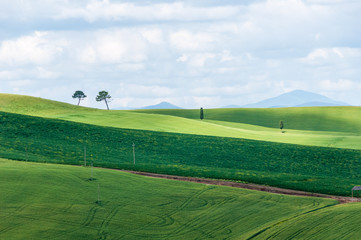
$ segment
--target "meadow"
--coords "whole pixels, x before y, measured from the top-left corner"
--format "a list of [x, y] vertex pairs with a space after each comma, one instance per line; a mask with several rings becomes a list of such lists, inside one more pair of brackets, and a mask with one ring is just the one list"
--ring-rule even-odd
[[[361, 119], [361, 107], [346, 106], [348, 107], [305, 107], [283, 108], [247, 108], [229, 109], [225, 108], [217, 109], [204, 109], [204, 119], [247, 124], [279, 129], [279, 120], [283, 120], [287, 129], [291, 129], [315, 131], [338, 132], [361, 134], [361, 124], [359, 120]], [[199, 109], [157, 109], [155, 110], [135, 110], [135, 112], [153, 114], [159, 114], [175, 116], [192, 119], [199, 119]]]
[[[259, 109], [205, 109], [205, 120], [199, 121], [199, 110], [147, 110], [125, 111], [110, 111], [74, 106], [74, 105], [32, 97], [7, 94], [0, 94], [0, 111], [64, 120], [101, 126], [132, 129], [199, 135], [225, 137], [238, 138], [313, 146], [357, 149], [361, 150], [361, 120], [361, 107], [327, 107], [305, 108]], [[278, 127], [281, 119], [285, 122], [285, 133], [282, 133]]]
[[[114, 170], [94, 167], [122, 169], [246, 182], [312, 192], [350, 196], [352, 186], [361, 185], [361, 173], [358, 168], [361, 164], [361, 148], [360, 107], [301, 108], [275, 109], [205, 109], [205, 120], [199, 120], [199, 110], [158, 110], [108, 111], [82, 107], [44, 99], [18, 95], [0, 94], [0, 217], [0, 239], [227, 239], [318, 239], [339, 238], [360, 239], [360, 233], [355, 230], [360, 223], [357, 216], [361, 209], [360, 203], [338, 205], [337, 201], [328, 199], [296, 197], [233, 188], [149, 178]], [[286, 128], [284, 134], [277, 128], [281, 118], [285, 123]], [[135, 165], [133, 157], [133, 144], [135, 144]], [[5, 160], [1, 158], [13, 159], [18, 161]]]
[[[52, 119], [42, 118], [1, 112], [0, 117], [0, 157], [17, 160], [80, 165], [84, 164], [84, 147], [86, 147], [88, 165], [91, 161], [96, 166], [189, 176], [193, 176], [251, 182], [300, 190], [349, 196], [351, 187], [360, 184], [361, 174], [357, 167], [361, 164], [361, 150], [304, 146], [243, 139], [172, 133], [105, 127]], [[132, 147], [135, 143], [136, 163], [134, 166]]]
[[[313, 219], [316, 214], [333, 214], [327, 221], [328, 227], [334, 226], [333, 220], [341, 216], [336, 200], [317, 198], [288, 196], [241, 189], [161, 179], [155, 179], [113, 170], [52, 164], [29, 163], [0, 159], [0, 219], [0, 239], [241, 239], [246, 239], [259, 236], [262, 238], [269, 235], [264, 230], [271, 227], [304, 220], [309, 216]], [[308, 222], [308, 228], [303, 229], [302, 236], [308, 236], [311, 222]], [[354, 218], [344, 219], [345, 223], [356, 220], [356, 224], [361, 222]], [[360, 232], [354, 231], [350, 237], [360, 237]], [[354, 204], [353, 209], [361, 210], [361, 204]], [[291, 230], [281, 236], [292, 236]], [[328, 236], [327, 232], [318, 236]], [[90, 181], [91, 176], [96, 179]]]
[[308, 214], [297, 217], [265, 228], [263, 232], [255, 236], [253, 239], [307, 239], [311, 240], [326, 239], [361, 239], [361, 234], [357, 229], [360, 225], [358, 214], [361, 214], [361, 207], [360, 203], [350, 203], [348, 204], [337, 205], [327, 208], [321, 209], [318, 211], [311, 212]]

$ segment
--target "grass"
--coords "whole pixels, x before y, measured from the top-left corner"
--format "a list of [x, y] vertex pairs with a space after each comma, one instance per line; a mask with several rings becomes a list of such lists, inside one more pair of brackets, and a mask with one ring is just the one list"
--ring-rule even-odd
[[[361, 123], [357, 120], [361, 118], [361, 107], [299, 108], [271, 109], [205, 109], [206, 120], [202, 121], [198, 120], [200, 110], [148, 110], [126, 111], [109, 111], [80, 107], [68, 104], [32, 97], [7, 94], [0, 94], [0, 111], [64, 120], [101, 126], [177, 133], [224, 137], [243, 138], [256, 140], [316, 146], [356, 149], [361, 149]], [[278, 128], [279, 119], [284, 119], [286, 133], [282, 133]]]
[[[93, 169], [95, 180], [90, 181], [90, 168], [33, 163], [39, 162], [81, 165], [84, 159], [83, 152], [86, 145], [88, 165], [91, 161], [96, 166], [181, 175], [236, 180], [308, 191], [348, 196], [352, 187], [360, 184], [361, 174], [358, 169], [361, 163], [361, 148], [360, 107], [261, 109], [205, 109], [205, 121], [198, 120], [199, 110], [108, 111], [79, 107], [68, 104], [23, 96], [1, 94], [0, 100], [0, 127], [0, 157], [26, 161], [18, 162], [0, 159], [0, 239], [160, 239], [208, 239], [212, 238], [243, 239], [333, 239], [338, 238], [360, 239], [360, 235], [356, 230], [360, 223], [357, 217], [361, 210], [361, 204], [336, 205], [334, 200], [295, 197], [222, 187], [147, 178], [113, 170]], [[278, 123], [282, 119], [285, 123], [287, 133], [280, 133]], [[132, 143], [136, 143], [136, 165], [133, 164]], [[100, 203], [96, 204], [98, 183], [100, 187]], [[284, 144], [279, 142], [295, 143], [303, 145]]]
[[[349, 195], [352, 187], [360, 184], [361, 173], [357, 170], [361, 163], [361, 150], [355, 150], [315, 147], [248, 140], [243, 139], [181, 134], [118, 128], [103, 127], [58, 120], [34, 117], [8, 113], [0, 113], [0, 156], [6, 158], [33, 161], [82, 165], [84, 160], [83, 152], [86, 145], [88, 162], [92, 162], [97, 166], [128, 169], [170, 174], [245, 181], [287, 188], [341, 195]], [[132, 143], [136, 144], [136, 164], [133, 165]]]
[[361, 239], [361, 232], [357, 230], [360, 225], [359, 213], [361, 214], [361, 203], [353, 203], [349, 204], [337, 205], [306, 214], [300, 216], [270, 227], [265, 229], [266, 230], [253, 239], [316, 239]]
[[[0, 159], [0, 207], [0, 239], [212, 239], [246, 239], [260, 232], [264, 229], [279, 223], [288, 223], [287, 219], [294, 219], [300, 221], [307, 212], [313, 211], [322, 212], [318, 209], [336, 209], [336, 201], [328, 199], [297, 197], [224, 187], [160, 179], [149, 178], [113, 170], [93, 169], [96, 180], [88, 181], [92, 169], [81, 167], [19, 162]], [[355, 221], [354, 224], [361, 224], [357, 218], [348, 218], [345, 222]], [[98, 194], [98, 183], [100, 187], [100, 196], [101, 204], [97, 204]], [[344, 212], [335, 212], [332, 216], [336, 219]], [[361, 205], [353, 205], [359, 211]], [[328, 223], [332, 225], [331, 220], [327, 219]], [[303, 235], [307, 236], [307, 228]], [[296, 229], [301, 226], [291, 226]], [[358, 236], [356, 230], [353, 236]], [[259, 236], [265, 236], [266, 232]], [[312, 221], [306, 222], [311, 225]]]
[[[315, 131], [338, 132], [361, 134], [361, 107], [298, 107], [296, 108], [282, 108], [250, 109], [245, 108], [233, 109], [204, 109], [204, 119], [238, 123], [242, 123], [266, 127], [278, 129], [280, 120], [283, 120], [286, 130], [290, 129]], [[199, 119], [199, 110], [181, 110], [177, 109], [171, 110], [137, 110], [134, 112], [144, 113], [169, 115], [192, 119]]]

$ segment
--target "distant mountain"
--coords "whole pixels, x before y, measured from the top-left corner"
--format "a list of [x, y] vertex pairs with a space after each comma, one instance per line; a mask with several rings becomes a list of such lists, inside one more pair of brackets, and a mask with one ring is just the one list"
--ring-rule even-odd
[[167, 102], [161, 102], [161, 103], [154, 105], [146, 106], [139, 109], [182, 109], [182, 108]]
[[349, 106], [351, 105], [343, 102], [336, 101], [322, 95], [301, 90], [295, 90], [281, 95], [277, 97], [271, 98], [252, 104], [245, 105], [241, 107], [248, 108], [264, 108], [285, 107], [291, 107], [326, 106]]
[[306, 102], [308, 103], [304, 103], [296, 106], [294, 107], [305, 107], [320, 106], [351, 106], [347, 104], [344, 104], [333, 103], [317, 102]]

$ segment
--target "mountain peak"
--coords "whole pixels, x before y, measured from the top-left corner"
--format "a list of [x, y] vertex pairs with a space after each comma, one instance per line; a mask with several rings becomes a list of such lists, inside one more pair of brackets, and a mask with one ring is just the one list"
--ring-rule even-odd
[[325, 96], [318, 94], [302, 90], [295, 90], [290, 92], [284, 93], [276, 97], [271, 98], [261, 101], [257, 103], [246, 105], [242, 107], [251, 108], [260, 108], [281, 107], [288, 107], [311, 106], [349, 106], [349, 104], [331, 99]]
[[182, 109], [182, 108], [165, 101], [162, 101], [161, 103], [154, 105], [146, 106], [139, 109]]

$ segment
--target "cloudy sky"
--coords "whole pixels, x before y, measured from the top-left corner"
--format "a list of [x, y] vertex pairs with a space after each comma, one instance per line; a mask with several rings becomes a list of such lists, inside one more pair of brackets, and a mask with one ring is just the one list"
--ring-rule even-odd
[[242, 105], [255, 102], [293, 90], [300, 89], [317, 93], [355, 105], [361, 105], [361, 0], [268, 0], [250, 1], [222, 0], [174, 1], [158, 0], [154, 1], [86, 0], [0, 0], [0, 92], [35, 96], [77, 104], [71, 97], [75, 90], [82, 90], [89, 97], [80, 104], [92, 107], [105, 108], [104, 103], [95, 102], [96, 93], [106, 89], [112, 97], [111, 108], [130, 107], [139, 107], [166, 101], [185, 108], [220, 107], [231, 104]]

